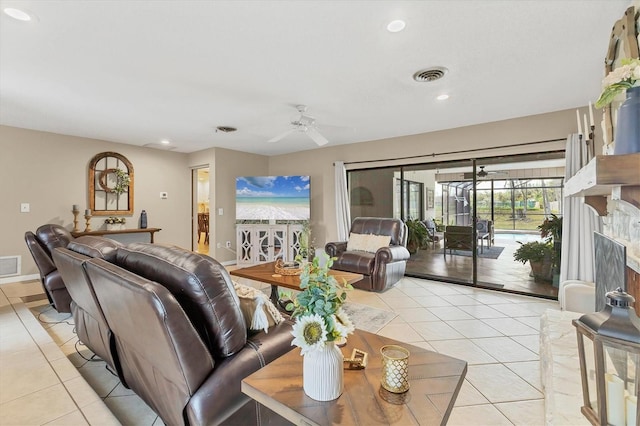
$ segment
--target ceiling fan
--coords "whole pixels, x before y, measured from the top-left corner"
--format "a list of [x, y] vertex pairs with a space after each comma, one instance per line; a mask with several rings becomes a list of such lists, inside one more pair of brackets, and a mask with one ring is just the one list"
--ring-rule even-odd
[[323, 146], [329, 142], [322, 134], [320, 134], [315, 123], [315, 118], [304, 113], [307, 111], [307, 106], [303, 105], [297, 105], [296, 108], [300, 115], [299, 117], [290, 122], [291, 128], [283, 133], [269, 140], [270, 143], [279, 141], [294, 132], [303, 132], [319, 146]]
[[[475, 175], [479, 178], [484, 178], [491, 174], [492, 175], [504, 175], [505, 173], [506, 172], [496, 171], [487, 171], [485, 170], [485, 166], [479, 166], [479, 171]], [[464, 178], [467, 179], [472, 179], [473, 177], [473, 173], [464, 173]]]

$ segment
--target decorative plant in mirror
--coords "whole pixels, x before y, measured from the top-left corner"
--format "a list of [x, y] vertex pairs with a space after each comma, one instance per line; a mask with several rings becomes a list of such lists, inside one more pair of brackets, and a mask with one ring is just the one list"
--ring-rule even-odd
[[118, 168], [116, 168], [114, 172], [116, 176], [116, 183], [112, 190], [115, 193], [119, 195], [127, 191], [130, 184], [130, 179], [129, 174]]
[[602, 81], [603, 90], [599, 98], [596, 102], [596, 107], [601, 108], [611, 103], [617, 95], [628, 88], [640, 86], [640, 59], [625, 58], [620, 61], [622, 65], [609, 73]]

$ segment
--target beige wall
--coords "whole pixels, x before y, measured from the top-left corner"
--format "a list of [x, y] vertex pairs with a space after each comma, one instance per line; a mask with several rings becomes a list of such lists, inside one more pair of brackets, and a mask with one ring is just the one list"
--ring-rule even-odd
[[[213, 148], [197, 152], [189, 155], [189, 162], [192, 167], [199, 165], [210, 164], [210, 255], [221, 262], [235, 261], [236, 257], [235, 208], [235, 199], [236, 177], [241, 176], [263, 176], [268, 175], [268, 157], [220, 148]], [[225, 248], [225, 241], [231, 241], [232, 250]], [[219, 209], [223, 208], [223, 215], [219, 215]], [[216, 247], [219, 242], [222, 248]]]
[[[269, 174], [306, 174], [311, 176], [312, 203], [311, 208], [312, 232], [319, 248], [325, 242], [335, 240], [337, 234], [335, 212], [333, 161], [351, 162], [367, 160], [380, 160], [423, 155], [424, 158], [410, 160], [404, 159], [394, 162], [398, 164], [415, 163], [466, 158], [470, 158], [475, 155], [470, 152], [432, 158], [430, 154], [475, 149], [482, 149], [475, 156], [487, 156], [535, 152], [546, 150], [564, 149], [565, 142], [500, 149], [488, 151], [486, 148], [555, 139], [565, 139], [571, 133], [576, 132], [576, 121], [575, 108], [556, 112], [417, 135], [346, 145], [333, 146], [269, 158]], [[364, 168], [377, 165], [392, 165], [392, 161], [376, 163], [347, 165], [348, 168]], [[602, 141], [601, 134], [597, 133], [596, 140]], [[601, 147], [596, 147], [596, 153], [601, 154]]]
[[[149, 227], [163, 228], [156, 236], [156, 241], [190, 247], [190, 175], [186, 154], [182, 154], [103, 141], [9, 127], [0, 125], [0, 256], [22, 255], [22, 275], [38, 274], [37, 269], [24, 241], [24, 233], [46, 223], [60, 224], [71, 230], [73, 226], [72, 204], [79, 204], [82, 211], [88, 207], [88, 192], [87, 177], [89, 160], [99, 152], [114, 151], [126, 156], [132, 163], [135, 171], [134, 214], [127, 217], [127, 227], [137, 227], [141, 209], [148, 211]], [[103, 226], [104, 216], [97, 216], [91, 220], [93, 230]], [[20, 206], [22, 202], [30, 203], [31, 213], [20, 213]], [[162, 191], [168, 192], [169, 198], [163, 201], [158, 194]], [[84, 218], [80, 225], [84, 228]]]
[[[318, 247], [336, 238], [333, 162], [396, 159], [398, 164], [415, 163], [439, 160], [470, 158], [473, 154], [465, 153], [432, 158], [430, 154], [477, 148], [482, 150], [477, 156], [521, 153], [564, 148], [563, 142], [541, 146], [537, 145], [487, 151], [491, 147], [554, 139], [563, 139], [576, 128], [575, 109], [418, 135], [316, 149], [285, 155], [269, 157], [216, 148], [189, 154], [182, 154], [103, 141], [0, 126], [0, 196], [1, 256], [20, 254], [23, 262], [22, 275], [33, 274], [37, 272], [23, 239], [24, 232], [47, 222], [59, 223], [72, 228], [71, 205], [80, 203], [82, 210], [87, 204], [87, 162], [98, 152], [113, 151], [123, 154], [133, 163], [135, 170], [135, 213], [129, 220], [136, 224], [142, 209], [148, 210], [149, 226], [163, 228], [156, 240], [191, 248], [193, 231], [191, 217], [194, 201], [191, 196], [192, 179], [190, 168], [210, 165], [211, 255], [223, 262], [235, 260], [235, 253], [224, 248], [216, 249], [216, 242], [231, 241], [235, 251], [235, 177], [246, 175], [309, 175], [311, 179], [311, 207], [312, 231]], [[31, 202], [31, 213], [19, 213], [20, 202]], [[349, 168], [364, 168], [377, 165], [369, 163], [365, 165], [351, 164]], [[159, 198], [160, 191], [168, 191], [169, 197], [166, 201]], [[102, 218], [93, 218], [94, 228], [101, 226]], [[422, 155], [427, 157], [411, 160], [398, 158]], [[223, 217], [217, 214], [219, 208], [223, 208]], [[388, 161], [378, 165], [389, 165]]]

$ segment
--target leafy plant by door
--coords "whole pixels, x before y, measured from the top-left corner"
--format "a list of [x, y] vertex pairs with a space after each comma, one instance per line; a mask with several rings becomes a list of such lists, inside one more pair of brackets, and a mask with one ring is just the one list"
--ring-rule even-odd
[[527, 262], [530, 264], [535, 281], [551, 281], [552, 275], [552, 269], [554, 257], [554, 250], [552, 244], [545, 242], [534, 241], [526, 243], [517, 242], [521, 245], [514, 251], [514, 260], [518, 261], [524, 264]]
[[429, 235], [428, 231], [426, 227], [421, 221], [417, 220], [407, 220], [406, 223], [408, 230], [407, 249], [410, 253], [415, 254], [418, 250], [418, 249], [427, 247], [429, 242]]

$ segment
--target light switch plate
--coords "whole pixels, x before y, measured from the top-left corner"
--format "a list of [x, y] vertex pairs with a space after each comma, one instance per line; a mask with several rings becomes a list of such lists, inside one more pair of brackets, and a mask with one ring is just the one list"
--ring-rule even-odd
[[218, 211], [218, 215], [221, 216], [223, 215], [223, 208], [219, 208]]
[[30, 204], [28, 203], [21, 203], [20, 206], [20, 211], [23, 213], [29, 213], [30, 211]]

